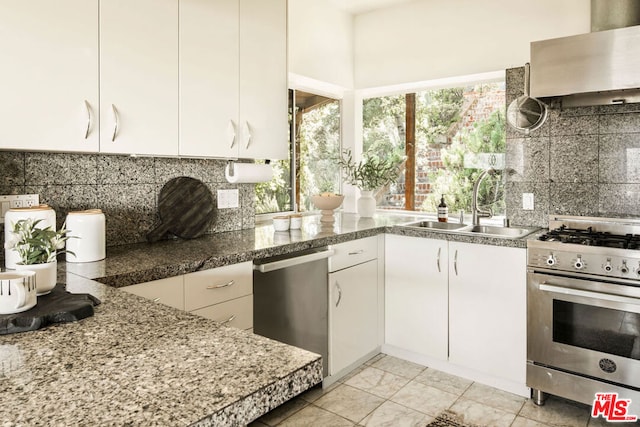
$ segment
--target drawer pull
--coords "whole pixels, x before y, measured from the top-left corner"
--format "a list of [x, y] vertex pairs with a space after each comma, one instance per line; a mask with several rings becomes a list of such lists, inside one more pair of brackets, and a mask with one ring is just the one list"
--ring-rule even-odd
[[362, 249], [359, 250], [347, 253], [349, 254], [347, 255], [358, 255], [364, 253], [364, 250]]
[[206, 288], [211, 290], [215, 289], [225, 288], [231, 286], [236, 282], [233, 280], [229, 280], [231, 281], [221, 284], [215, 285], [211, 285]]
[[231, 315], [227, 320], [220, 322], [223, 325], [227, 325], [231, 322], [236, 318], [236, 315]]

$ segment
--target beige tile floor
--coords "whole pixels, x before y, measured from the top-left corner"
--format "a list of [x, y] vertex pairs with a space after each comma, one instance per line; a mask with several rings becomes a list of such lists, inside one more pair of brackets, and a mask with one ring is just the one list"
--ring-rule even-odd
[[[531, 400], [393, 357], [380, 354], [373, 358], [327, 389], [316, 387], [291, 400], [252, 423], [249, 427], [298, 426], [330, 427], [353, 426], [382, 427], [425, 426], [438, 414], [447, 409], [463, 416], [466, 422], [489, 427], [546, 427], [550, 426], [593, 427], [609, 425], [600, 418], [591, 419], [589, 406], [550, 396], [543, 407], [535, 406]], [[640, 426], [640, 423], [615, 423], [619, 427]]]

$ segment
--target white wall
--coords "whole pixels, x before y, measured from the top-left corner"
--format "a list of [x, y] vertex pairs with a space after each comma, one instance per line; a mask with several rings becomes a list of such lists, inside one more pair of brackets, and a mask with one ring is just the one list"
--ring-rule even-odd
[[590, 32], [590, 0], [418, 0], [355, 16], [354, 24], [355, 50], [355, 87], [359, 89], [391, 85], [487, 72], [522, 66], [529, 61], [529, 43], [532, 41]]
[[328, 0], [288, 0], [288, 58], [289, 72], [295, 74], [348, 89], [353, 89], [353, 16], [339, 9]]

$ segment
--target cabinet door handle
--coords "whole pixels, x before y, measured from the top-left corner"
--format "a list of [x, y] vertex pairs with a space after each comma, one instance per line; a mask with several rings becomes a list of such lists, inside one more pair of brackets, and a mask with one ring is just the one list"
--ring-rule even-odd
[[437, 259], [437, 266], [438, 272], [441, 272], [440, 260], [441, 258], [441, 247], [438, 248]]
[[362, 249], [359, 250], [347, 253], [349, 254], [347, 255], [358, 255], [364, 253], [364, 250]]
[[248, 149], [251, 141], [252, 136], [251, 133], [251, 129], [249, 125], [248, 121], [245, 121], [244, 130], [243, 128], [243, 133], [245, 136], [246, 140], [245, 149]]
[[342, 296], [342, 292], [341, 288], [338, 283], [337, 280], [335, 285], [338, 291], [338, 299], [335, 306], [338, 307], [341, 301]]
[[114, 104], [112, 104], [112, 111], [114, 118], [114, 125], [112, 137], [112, 142], [114, 142], [118, 131], [119, 119], [117, 110]]
[[231, 121], [230, 119], [227, 131], [228, 137], [231, 143], [230, 144], [229, 148], [233, 148], [236, 142], [237, 134], [237, 128], [235, 123], [232, 119]]
[[236, 315], [231, 315], [227, 320], [219, 322], [223, 325], [227, 325], [231, 322], [236, 318]]
[[224, 288], [234, 285], [235, 281], [233, 280], [228, 281], [228, 282], [216, 285], [212, 285], [208, 286], [207, 287], [208, 290]]
[[91, 125], [91, 110], [89, 102], [86, 99], [84, 102], [87, 114], [87, 122], [85, 134], [84, 139], [86, 140], [88, 137], [90, 131]]
[[456, 249], [454, 256], [454, 271], [457, 277], [458, 274], [457, 265], [457, 256], [458, 252]]

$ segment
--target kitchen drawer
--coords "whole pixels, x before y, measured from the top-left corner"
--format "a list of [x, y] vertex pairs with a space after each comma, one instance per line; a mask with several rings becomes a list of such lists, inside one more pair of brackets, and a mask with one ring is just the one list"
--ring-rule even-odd
[[331, 272], [339, 270], [375, 259], [377, 258], [377, 236], [371, 236], [373, 237], [364, 238], [329, 246], [329, 248], [334, 250], [335, 254], [329, 258], [329, 271]]
[[229, 326], [241, 329], [249, 329], [253, 327], [253, 295], [249, 295], [242, 297], [196, 310], [191, 313], [213, 320], [224, 323]]
[[185, 299], [185, 310], [190, 311], [216, 304], [243, 296], [252, 294], [253, 290], [252, 284], [253, 278], [252, 262], [247, 262], [236, 264], [184, 275]]
[[177, 276], [158, 280], [141, 283], [121, 288], [123, 291], [143, 297], [184, 311], [184, 295], [183, 276]]

